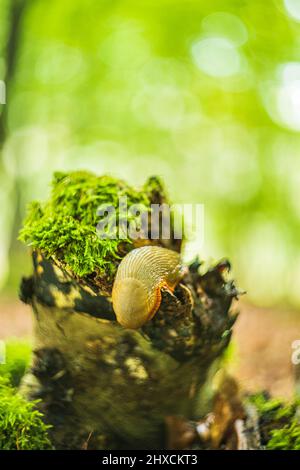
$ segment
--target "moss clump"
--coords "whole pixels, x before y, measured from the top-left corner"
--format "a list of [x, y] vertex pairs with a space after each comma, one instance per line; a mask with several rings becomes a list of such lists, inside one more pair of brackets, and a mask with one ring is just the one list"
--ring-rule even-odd
[[31, 348], [29, 343], [24, 341], [10, 340], [6, 343], [6, 363], [0, 365], [0, 450], [31, 450], [36, 449], [43, 450], [52, 448], [47, 432], [50, 426], [46, 425], [42, 420], [42, 414], [35, 407], [36, 402], [28, 402], [19, 394], [15, 388], [19, 383], [28, 365], [31, 352]]
[[105, 274], [109, 276], [114, 274], [120, 254], [121, 245], [133, 242], [129, 239], [119, 238], [119, 234], [113, 239], [99, 237], [96, 230], [100, 218], [97, 214], [98, 209], [113, 206], [116, 210], [117, 222], [121, 214], [119, 210], [119, 198], [126, 196], [128, 206], [136, 204], [149, 208], [150, 203], [148, 194], [152, 191], [154, 183], [158, 185], [157, 181], [151, 180], [151, 187], [146, 186], [139, 191], [133, 189], [121, 181], [108, 176], [99, 177], [87, 172], [75, 172], [71, 173], [55, 173], [52, 185], [51, 198], [45, 203], [34, 202], [30, 205], [24, 226], [20, 233], [20, 239], [34, 248], [40, 249], [49, 257], [53, 256], [61, 262], [76, 275], [80, 277]]
[[280, 429], [276, 430], [276, 429], [271, 432], [271, 437], [267, 445], [267, 449], [278, 450], [300, 450], [300, 427], [299, 420], [292, 420], [291, 424], [287, 425]]
[[26, 402], [10, 384], [8, 378], [1, 376], [0, 379], [0, 450], [43, 450], [52, 448], [47, 432], [50, 426], [46, 425], [42, 420], [42, 415], [39, 411], [35, 409], [35, 402]]
[[299, 415], [300, 399], [287, 405], [278, 399], [272, 399], [263, 393], [250, 396], [250, 401], [255, 405], [259, 414], [262, 443], [268, 450], [300, 450], [300, 419]]
[[12, 386], [18, 386], [25, 371], [30, 361], [31, 353], [31, 346], [28, 341], [11, 339], [5, 343], [6, 351], [6, 361], [4, 364], [0, 364], [0, 376], [8, 378]]

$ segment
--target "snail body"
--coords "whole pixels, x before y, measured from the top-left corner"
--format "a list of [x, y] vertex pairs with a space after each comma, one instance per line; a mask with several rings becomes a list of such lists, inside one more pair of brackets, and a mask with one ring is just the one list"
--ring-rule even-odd
[[143, 324], [152, 319], [159, 308], [161, 301], [161, 288], [164, 287], [172, 291], [183, 276], [183, 270], [180, 261], [180, 255], [176, 252], [165, 248], [154, 246], [146, 246], [132, 250], [126, 255], [121, 262], [118, 268], [113, 287], [112, 294], [112, 299], [113, 307], [118, 321], [123, 327], [135, 329], [141, 327]]

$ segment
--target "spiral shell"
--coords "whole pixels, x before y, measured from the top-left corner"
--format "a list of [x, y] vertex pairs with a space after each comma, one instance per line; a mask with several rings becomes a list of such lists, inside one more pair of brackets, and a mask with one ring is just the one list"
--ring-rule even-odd
[[178, 253], [168, 249], [155, 246], [145, 246], [145, 247], [134, 249], [125, 256], [119, 265], [113, 287], [112, 296], [112, 300], [113, 306], [118, 322], [125, 327], [135, 329], [140, 327], [146, 322], [152, 319], [159, 307], [161, 302], [161, 288], [166, 287], [171, 290], [173, 290], [184, 274], [180, 262], [180, 257]]

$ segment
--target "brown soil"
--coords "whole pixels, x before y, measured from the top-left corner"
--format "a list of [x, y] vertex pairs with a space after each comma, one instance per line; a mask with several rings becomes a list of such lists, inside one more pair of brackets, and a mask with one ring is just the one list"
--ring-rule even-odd
[[234, 328], [234, 339], [237, 351], [233, 356], [238, 358], [232, 366], [233, 371], [240, 381], [243, 389], [251, 390], [252, 391], [262, 389], [268, 390], [272, 395], [290, 398], [294, 392], [294, 367], [291, 360], [293, 350], [291, 345], [293, 341], [300, 338], [300, 312], [285, 310], [278, 310], [263, 308], [258, 308], [248, 304], [241, 303], [240, 309], [241, 313]]
[[32, 312], [30, 307], [24, 304], [20, 301], [17, 301], [11, 298], [5, 297], [0, 297], [0, 339], [6, 339], [10, 337], [31, 337], [33, 332]]

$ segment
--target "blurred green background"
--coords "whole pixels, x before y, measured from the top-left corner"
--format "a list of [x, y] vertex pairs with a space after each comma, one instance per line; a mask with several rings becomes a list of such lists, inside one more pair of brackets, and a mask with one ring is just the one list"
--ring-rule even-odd
[[164, 179], [174, 203], [203, 203], [205, 207], [205, 242], [199, 254], [207, 260], [227, 256], [233, 261], [234, 273], [240, 285], [248, 291], [248, 298], [257, 305], [300, 305], [300, 0], [261, 1], [215, 0], [208, 2], [196, 0], [88, 0], [84, 2], [77, 0], [0, 0], [0, 78], [6, 83], [6, 105], [0, 105], [0, 202], [0, 282], [3, 295], [15, 294], [20, 276], [30, 270], [28, 252], [16, 239], [27, 203], [33, 199], [46, 199], [53, 170], [89, 169], [99, 174], [108, 173], [122, 178], [134, 185], [141, 185], [148, 175], [157, 174]]

